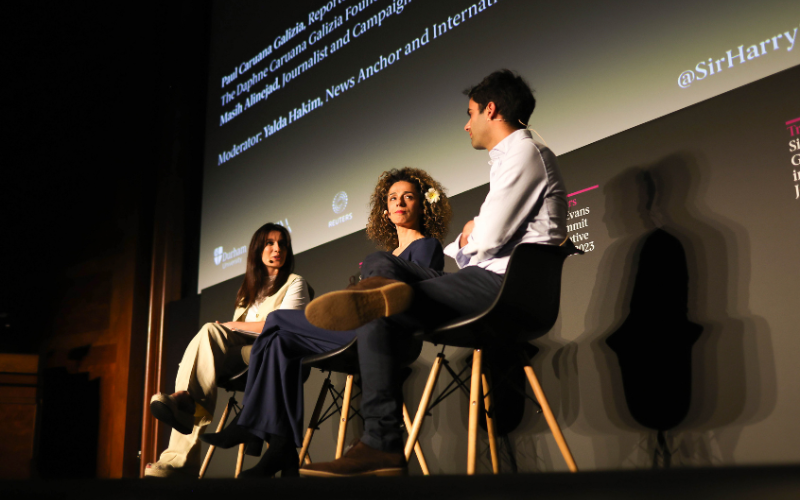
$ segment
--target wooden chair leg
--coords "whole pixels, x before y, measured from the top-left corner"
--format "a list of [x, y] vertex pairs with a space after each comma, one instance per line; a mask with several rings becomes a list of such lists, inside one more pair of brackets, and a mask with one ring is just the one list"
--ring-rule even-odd
[[548, 402], [533, 369], [530, 364], [526, 363], [524, 369], [529, 382], [538, 401], [541, 407], [547, 422], [565, 461], [568, 467], [571, 472], [577, 472], [577, 468], [576, 464], [559, 426], [552, 412]]
[[352, 374], [348, 374], [347, 376], [342, 406], [341, 419], [339, 429], [335, 459], [341, 458], [343, 452], [349, 413], [351, 396], [354, 376]]
[[420, 402], [419, 407], [414, 419], [413, 425], [409, 428], [407, 424], [408, 432], [409, 436], [406, 444], [405, 451], [406, 460], [408, 460], [417, 443], [418, 436], [431, 396], [439, 375], [444, 359], [444, 353], [439, 353], [434, 361]]
[[[216, 431], [218, 433], [222, 431], [224, 427], [227, 422], [228, 417], [235, 401], [231, 398], [228, 403], [221, 418]], [[202, 479], [207, 469], [216, 447], [212, 445], [208, 448], [207, 454], [201, 467], [199, 475], [199, 479]]]
[[[414, 450], [417, 458], [419, 462], [421, 468], [424, 475], [430, 475], [426, 460], [419, 444], [417, 441], [414, 446]], [[410, 418], [408, 410], [404, 402], [403, 407], [403, 412], [404, 422], [406, 429], [411, 429], [412, 427]]]
[[245, 448], [246, 446], [244, 442], [239, 445], [236, 465], [235, 474], [234, 478], [238, 478], [241, 472], [243, 463]]
[[329, 377], [324, 380], [319, 396], [305, 435], [299, 458], [299, 465], [302, 466], [304, 462], [309, 463], [308, 456], [308, 449], [319, 420], [320, 415], [322, 410], [330, 383], [330, 374]]
[[497, 452], [497, 448], [495, 430], [493, 419], [491, 414], [493, 410], [491, 397], [490, 386], [487, 379], [486, 373], [482, 373], [482, 380], [484, 399], [484, 406], [486, 410], [486, 419], [493, 473], [495, 474], [499, 474], [499, 461]]
[[481, 366], [482, 362], [482, 349], [475, 349], [473, 355], [473, 360], [469, 406], [468, 448], [468, 454], [467, 475], [475, 475], [477, 456], [477, 434], [479, 410], [478, 400], [480, 396]]

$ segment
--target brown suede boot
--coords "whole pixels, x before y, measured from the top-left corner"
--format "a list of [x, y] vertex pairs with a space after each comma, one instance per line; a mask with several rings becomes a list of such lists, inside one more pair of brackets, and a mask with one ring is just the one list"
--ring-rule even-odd
[[407, 464], [403, 451], [392, 453], [374, 449], [358, 441], [352, 448], [339, 459], [331, 462], [315, 463], [306, 465], [299, 471], [301, 476], [320, 477], [376, 476], [407, 476]]
[[327, 293], [310, 302], [305, 310], [306, 317], [311, 324], [324, 329], [340, 331], [355, 329], [375, 319], [403, 312], [410, 306], [413, 298], [413, 289], [407, 284], [399, 281], [381, 277], [371, 277], [349, 286], [346, 290]]

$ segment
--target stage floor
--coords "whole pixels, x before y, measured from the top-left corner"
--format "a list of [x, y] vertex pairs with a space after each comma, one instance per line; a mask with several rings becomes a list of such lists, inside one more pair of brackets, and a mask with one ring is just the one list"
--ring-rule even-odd
[[121, 480], [25, 481], [0, 482], [0, 498], [11, 500], [37, 498], [122, 500], [127, 499], [211, 499], [256, 498], [283, 499], [314, 498], [329, 500], [382, 499], [412, 500], [437, 499], [555, 499], [559, 500], [582, 499], [676, 499], [800, 499], [800, 466], [781, 466], [777, 467], [747, 467], [603, 472], [524, 474], [492, 476], [484, 475], [469, 477], [460, 475], [396, 478], [295, 479], [255, 480], [214, 479], [177, 481], [125, 479]]

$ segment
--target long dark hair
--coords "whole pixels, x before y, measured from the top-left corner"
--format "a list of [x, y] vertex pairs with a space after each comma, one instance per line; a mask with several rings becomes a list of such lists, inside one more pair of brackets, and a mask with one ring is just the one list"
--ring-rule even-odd
[[[294, 269], [294, 257], [291, 244], [291, 238], [287, 229], [280, 224], [268, 223], [262, 226], [253, 234], [248, 249], [246, 273], [242, 284], [237, 294], [236, 307], [250, 307], [256, 302], [258, 295], [271, 296], [283, 286]], [[263, 291], [264, 286], [269, 282], [266, 267], [262, 261], [262, 254], [267, 242], [269, 232], [280, 231], [285, 241], [286, 255], [284, 263], [280, 269], [276, 278], [266, 291]]]

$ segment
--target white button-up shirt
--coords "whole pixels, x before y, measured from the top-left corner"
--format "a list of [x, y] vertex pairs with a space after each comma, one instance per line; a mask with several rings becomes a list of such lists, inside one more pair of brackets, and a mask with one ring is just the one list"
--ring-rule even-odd
[[466, 245], [459, 249], [460, 236], [443, 250], [445, 254], [455, 259], [459, 267], [476, 266], [504, 275], [512, 249], [520, 243], [540, 243], [558, 245], [566, 239], [566, 216], [567, 212], [566, 189], [554, 155], [547, 147], [534, 142], [529, 131], [522, 129], [512, 133], [495, 146], [490, 152], [490, 190], [475, 220], [475, 225]]
[[[298, 277], [295, 281], [291, 283], [278, 309], [304, 309], [306, 304], [310, 301], [310, 295], [307, 283], [304, 278]], [[244, 320], [246, 322], [255, 322], [264, 321], [267, 316], [260, 316], [258, 311], [265, 299], [261, 300], [250, 307]], [[275, 277], [269, 276], [270, 282], [274, 281]]]

